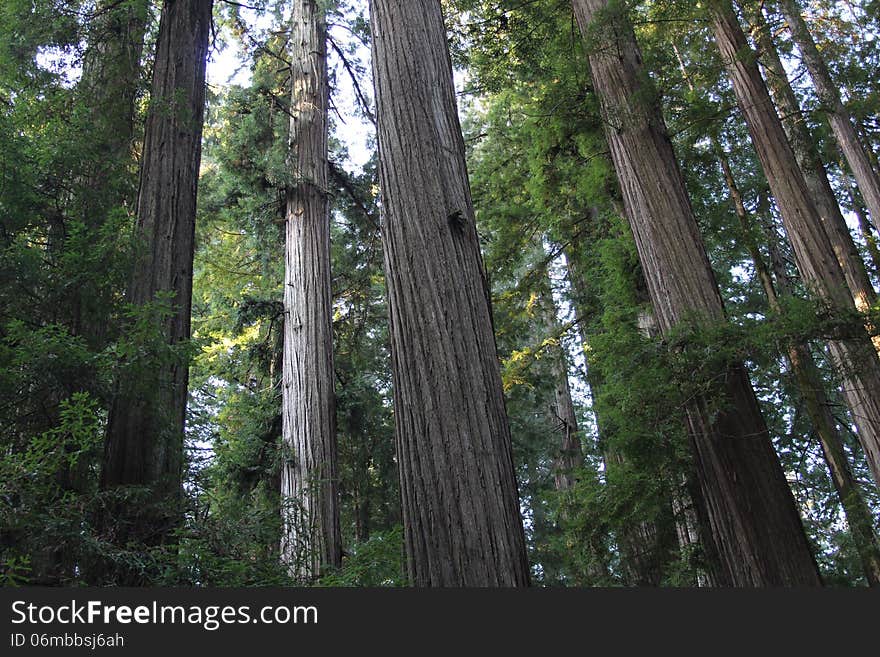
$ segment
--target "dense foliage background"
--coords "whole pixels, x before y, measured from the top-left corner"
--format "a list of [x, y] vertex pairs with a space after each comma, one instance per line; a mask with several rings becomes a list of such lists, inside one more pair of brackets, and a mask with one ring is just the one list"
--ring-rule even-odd
[[[152, 585], [253, 586], [293, 583], [280, 562], [280, 402], [284, 199], [290, 176], [287, 157], [290, 114], [285, 0], [217, 3], [200, 183], [192, 340], [182, 354], [155, 350], [152, 318], [163, 306], [132, 308], [123, 294], [137, 244], [133, 232], [139, 154], [157, 15], [152, 2], [122, 1], [149, 13], [134, 109], [134, 148], [118, 154], [108, 144], [115, 130], [89, 80], [89, 61], [114, 35], [102, 18], [114, 5], [90, 0], [5, 0], [0, 7], [0, 582], [6, 585], [112, 583], [108, 560], [136, 568]], [[630, 2], [647, 70], [654, 79], [731, 325], [686, 327], [662, 340], [652, 328], [647, 292], [621, 204], [583, 45], [568, 3], [561, 0], [445, 1], [478, 227], [488, 276], [533, 580], [539, 586], [693, 585], [705, 583], [707, 557], [699, 541], [682, 540], [688, 526], [689, 451], [680, 409], [706, 385], [714, 364], [736, 357], [745, 361], [826, 583], [861, 586], [865, 580], [835, 488], [786, 359], [786, 345], [795, 339], [809, 345], [820, 366], [852, 467], [877, 525], [880, 500], [828, 364], [822, 340], [854, 318], [817, 316], [797, 273], [759, 166], [699, 5], [675, 0]], [[323, 585], [405, 585], [381, 245], [366, 2], [329, 3], [333, 97], [331, 158], [333, 317], [344, 566], [320, 580]], [[191, 360], [187, 440], [186, 519], [175, 544], [156, 547], [120, 542], [101, 512], [114, 502], [98, 489], [100, 458], [115, 374], [122, 367], [150, 367], [143, 354]], [[868, 144], [877, 145], [880, 134], [880, 8], [875, 0], [807, 2], [815, 37]], [[788, 32], [773, 32], [873, 283], [880, 274], [876, 239], [841, 159]], [[560, 357], [575, 403], [583, 462], [573, 487], [561, 490], [555, 480], [561, 439], [557, 400]], [[758, 279], [750, 243], [794, 292], [780, 312], [771, 311]], [[739, 223], [716, 155], [721, 144], [754, 223]], [[135, 488], [119, 493], [136, 502], [145, 492]], [[116, 92], [107, 71], [104, 97]]]

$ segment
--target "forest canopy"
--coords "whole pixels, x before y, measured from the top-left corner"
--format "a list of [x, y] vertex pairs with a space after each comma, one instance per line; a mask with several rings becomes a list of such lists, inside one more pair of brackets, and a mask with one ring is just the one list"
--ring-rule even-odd
[[364, 586], [731, 587], [880, 585], [880, 162], [880, 5], [874, 0], [187, 0], [4, 0], [0, 5], [0, 581], [5, 586]]

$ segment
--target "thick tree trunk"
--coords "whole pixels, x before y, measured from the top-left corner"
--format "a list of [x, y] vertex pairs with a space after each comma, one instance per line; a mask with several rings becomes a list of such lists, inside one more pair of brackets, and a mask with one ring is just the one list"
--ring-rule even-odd
[[291, 156], [293, 184], [287, 201], [284, 303], [283, 422], [282, 504], [283, 518], [282, 555], [292, 575], [306, 582], [319, 576], [325, 567], [340, 567], [342, 550], [339, 520], [337, 458], [333, 356], [330, 257], [330, 219], [328, 197], [328, 95], [325, 18], [317, 0], [296, 0], [293, 5], [292, 36]]
[[[165, 344], [173, 348], [189, 339], [196, 199], [204, 111], [206, 62], [211, 21], [212, 0], [166, 0], [163, 7], [154, 66], [151, 98], [146, 127], [137, 210], [137, 232], [144, 249], [137, 257], [127, 299], [140, 307], [157, 301], [157, 296], [171, 295], [172, 310], [162, 316], [155, 326]], [[117, 381], [118, 390], [110, 410], [101, 483], [103, 489], [129, 485], [146, 486], [151, 490], [149, 510], [123, 506], [114, 520], [122, 533], [119, 537], [161, 544], [178, 521], [183, 459], [183, 436], [186, 408], [188, 373], [187, 358], [150, 353], [143, 367], [128, 363]], [[148, 351], [165, 350], [147, 345]]]
[[[590, 66], [606, 124], [606, 134], [653, 305], [661, 331], [666, 331], [694, 314], [708, 321], [723, 321], [724, 309], [659, 108], [641, 64], [641, 56], [624, 6], [604, 0], [574, 0], [574, 8], [581, 30], [597, 47], [591, 48]], [[697, 474], [716, 543], [732, 584], [743, 586], [792, 585], [819, 585], [819, 576], [794, 501], [774, 452], [750, 382], [742, 365], [732, 364], [718, 376], [718, 387], [711, 395], [693, 400], [686, 408]]]
[[488, 295], [475, 224], [442, 15], [439, 2], [431, 0], [374, 0], [371, 5], [383, 210], [382, 230], [390, 321], [397, 440], [408, 569], [412, 582], [419, 586], [523, 586], [529, 582], [524, 539]]
[[417, 586], [527, 586], [528, 570], [509, 431], [493, 331], [489, 297], [476, 231], [443, 18], [437, 0], [372, 0], [371, 7], [383, 213], [382, 230], [390, 323], [397, 446], [409, 578]]
[[856, 247], [829, 182], [826, 170], [820, 158], [801, 109], [766, 23], [759, 10], [754, 15], [756, 41], [761, 53], [761, 60], [765, 68], [765, 77], [779, 112], [783, 118], [783, 126], [833, 249], [854, 299], [857, 310], [864, 311], [874, 304], [877, 298], [874, 288], [868, 277], [865, 265]]
[[[740, 108], [746, 120], [753, 142], [795, 253], [799, 270], [806, 284], [833, 310], [849, 311], [853, 306], [851, 294], [825, 229], [768, 92], [729, 0], [713, 0], [710, 10], [717, 43], [730, 75]], [[829, 345], [833, 359], [843, 382], [843, 390], [875, 480], [880, 483], [880, 364], [867, 333], [861, 338], [833, 341]]]
[[839, 90], [832, 78], [825, 62], [814, 41], [807, 25], [801, 14], [801, 8], [797, 0], [780, 0], [779, 5], [812, 79], [817, 94], [831, 126], [834, 135], [848, 163], [867, 206], [872, 220], [876, 222], [880, 219], [880, 176], [873, 168], [865, 149], [860, 141], [851, 116], [842, 101]]

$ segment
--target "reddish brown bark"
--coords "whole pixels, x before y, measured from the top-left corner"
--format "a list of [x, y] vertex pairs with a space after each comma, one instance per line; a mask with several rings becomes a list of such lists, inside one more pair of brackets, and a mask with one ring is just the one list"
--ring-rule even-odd
[[[724, 321], [723, 307], [657, 101], [656, 96], [642, 67], [639, 50], [623, 4], [601, 0], [574, 0], [577, 21], [588, 42], [593, 83], [601, 102], [610, 149], [659, 326], [664, 333], [683, 320], [697, 316], [706, 321]], [[716, 390], [689, 403], [687, 412], [698, 480], [715, 541], [731, 582], [741, 586], [820, 584], [818, 573], [791, 494], [771, 444], [767, 430], [745, 370], [735, 362], [719, 375]]]

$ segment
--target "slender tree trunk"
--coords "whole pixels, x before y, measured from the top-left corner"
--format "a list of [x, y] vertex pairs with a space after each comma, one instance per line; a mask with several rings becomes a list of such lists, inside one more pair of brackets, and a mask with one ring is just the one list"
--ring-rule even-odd
[[[729, 0], [712, 0], [710, 10], [717, 43], [730, 75], [740, 108], [745, 118], [756, 150], [793, 247], [802, 277], [824, 303], [834, 310], [849, 311], [853, 305], [851, 294], [821, 219], [760, 74], [753, 52], [749, 47]], [[875, 480], [880, 483], [880, 364], [867, 333], [863, 337], [832, 341], [829, 345], [833, 359], [843, 381], [843, 390]]]
[[827, 116], [834, 135], [852, 171], [873, 221], [880, 221], [880, 176], [872, 167], [866, 150], [860, 141], [852, 118], [842, 101], [838, 87], [834, 82], [824, 60], [815, 43], [801, 12], [801, 8], [797, 0], [779, 0], [779, 6], [806, 65], [823, 109]]
[[291, 154], [293, 182], [287, 201], [284, 303], [283, 428], [282, 504], [284, 525], [281, 553], [293, 576], [306, 581], [317, 578], [326, 567], [340, 567], [342, 550], [338, 504], [338, 485], [333, 356], [330, 257], [330, 219], [328, 197], [328, 95], [325, 18], [317, 0], [296, 0], [293, 5], [292, 44]]
[[846, 187], [852, 210], [856, 217], [861, 235], [866, 245], [875, 276], [880, 276], [880, 245], [878, 245], [877, 229], [869, 220], [866, 215], [862, 203], [842, 162], [841, 163], [841, 170], [844, 174], [846, 181]]
[[554, 466], [554, 478], [556, 490], [561, 492], [572, 489], [576, 482], [576, 472], [583, 467], [584, 459], [567, 370], [565, 356], [560, 347], [558, 353], [550, 356], [553, 361], [553, 378], [555, 385], [554, 394], [553, 419], [557, 426], [560, 437], [558, 454]]
[[[585, 473], [596, 482], [596, 472], [586, 472], [580, 432], [568, 374], [568, 358], [561, 341], [547, 346], [547, 355], [550, 365], [550, 373], [554, 386], [554, 396], [550, 411], [550, 422], [558, 436], [556, 453], [553, 465], [554, 484], [557, 492], [564, 494], [574, 488], [581, 473]], [[560, 327], [557, 307], [552, 294], [552, 283], [548, 272], [544, 272], [538, 305], [546, 339], [558, 340]], [[609, 555], [601, 536], [592, 532], [588, 538], [591, 560], [588, 575], [592, 584], [606, 583], [610, 576]], [[566, 506], [570, 501], [563, 494], [563, 522]], [[542, 256], [546, 254], [540, 242], [537, 246]]]
[[493, 330], [489, 297], [475, 225], [441, 6], [436, 0], [372, 0], [371, 7], [383, 213], [382, 230], [390, 323], [397, 446], [409, 578], [417, 586], [527, 586], [528, 569], [509, 432]]
[[[653, 522], [643, 520], [629, 522], [615, 529], [615, 538], [621, 558], [623, 579], [630, 586], [657, 586], [662, 578], [661, 566], [667, 563], [658, 557], [659, 546], [656, 539], [661, 534]], [[579, 327], [582, 343], [588, 346], [589, 336], [585, 327], [588, 319], [598, 311], [595, 300], [588, 297], [586, 279], [581, 269], [582, 239], [573, 235], [570, 240], [570, 247], [566, 255], [570, 285], [574, 293], [575, 305], [580, 322]], [[613, 477], [614, 466], [624, 462], [623, 457], [611, 447], [613, 441], [609, 427], [603, 420], [595, 406], [595, 401], [600, 393], [601, 386], [600, 375], [587, 364], [586, 377], [594, 402], [593, 410], [597, 428], [597, 441], [605, 467], [606, 477]], [[593, 210], [588, 220], [595, 218], [597, 211]]]
[[[152, 90], [146, 128], [137, 211], [137, 232], [144, 249], [137, 257], [127, 299], [138, 307], [155, 302], [160, 295], [171, 295], [172, 308], [155, 322], [163, 343], [173, 348], [189, 339], [196, 200], [204, 110], [206, 63], [211, 22], [212, 0], [166, 0], [163, 7], [154, 66]], [[188, 358], [151, 353], [144, 365], [129, 362], [119, 375], [116, 395], [110, 410], [101, 483], [104, 490], [120, 486], [147, 486], [150, 491], [150, 503], [135, 509], [131, 503], [121, 507], [114, 518], [118, 541], [137, 540], [153, 544], [165, 542], [180, 519], [179, 506], [182, 479], [183, 445], [188, 376]], [[164, 350], [154, 345], [145, 345], [148, 351]]]
[[[559, 436], [558, 448], [554, 463], [554, 481], [556, 490], [560, 492], [571, 490], [576, 484], [576, 472], [584, 466], [584, 456], [568, 374], [568, 360], [561, 342], [547, 346], [547, 358], [550, 364], [550, 375], [554, 384], [554, 397], [551, 409], [551, 422]], [[558, 311], [552, 295], [552, 287], [549, 273], [544, 273], [542, 282], [538, 307], [547, 339], [555, 340], [559, 329]], [[538, 244], [539, 251], [544, 254], [543, 245]]]
[[[658, 530], [652, 521], [643, 520], [633, 527], [625, 528], [617, 533], [616, 539], [625, 568], [627, 582], [632, 585], [659, 585], [666, 567], [677, 555], [667, 542], [655, 540], [659, 537], [666, 538], [669, 534]], [[701, 515], [691, 487], [687, 487], [678, 493], [673, 492], [669, 502], [679, 540], [679, 552], [686, 550], [693, 552], [695, 543], [701, 547], [703, 558], [698, 566], [697, 580], [698, 586], [718, 586], [722, 580], [720, 563], [712, 539], [711, 530], [705, 515]], [[589, 336], [586, 330], [587, 320], [598, 312], [596, 300], [590, 297], [582, 265], [583, 252], [582, 238], [573, 234], [566, 252], [569, 283], [572, 289], [575, 309], [580, 321], [578, 325], [582, 344], [589, 345]], [[607, 472], [609, 465], [620, 461], [621, 457], [610, 448], [611, 440], [609, 429], [594, 404], [593, 411], [597, 429], [597, 440]], [[601, 387], [600, 376], [587, 365], [585, 377], [594, 401], [599, 394]], [[644, 279], [640, 274], [636, 294], [646, 306], [649, 302], [646, 292], [641, 293], [645, 285]], [[653, 542], [649, 546], [640, 545], [639, 540], [649, 536]], [[657, 569], [650, 564], [660, 564], [660, 576], [655, 576]], [[689, 529], [685, 529], [682, 523], [689, 523]], [[682, 531], [689, 531], [686, 537]]]
[[806, 124], [799, 104], [761, 11], [754, 11], [755, 28], [754, 32], [765, 69], [765, 77], [779, 112], [783, 118], [783, 126], [823, 224], [858, 310], [864, 311], [873, 305], [877, 298], [874, 288], [868, 277], [865, 265], [853, 240], [828, 179], [827, 173], [817, 151], [814, 140]]
[[[606, 124], [606, 133], [623, 195], [625, 209], [632, 228], [660, 329], [664, 332], [690, 316], [699, 316], [708, 321], [724, 321], [723, 306], [658, 104], [642, 66], [638, 47], [623, 4], [604, 0], [574, 0], [574, 9], [582, 31], [591, 45], [590, 66]], [[817, 585], [821, 582], [791, 493], [770, 441], [768, 432], [744, 368], [735, 363], [719, 374], [717, 388], [712, 394], [690, 401], [687, 412], [697, 475], [716, 543], [732, 584], [742, 586], [791, 585]]]

